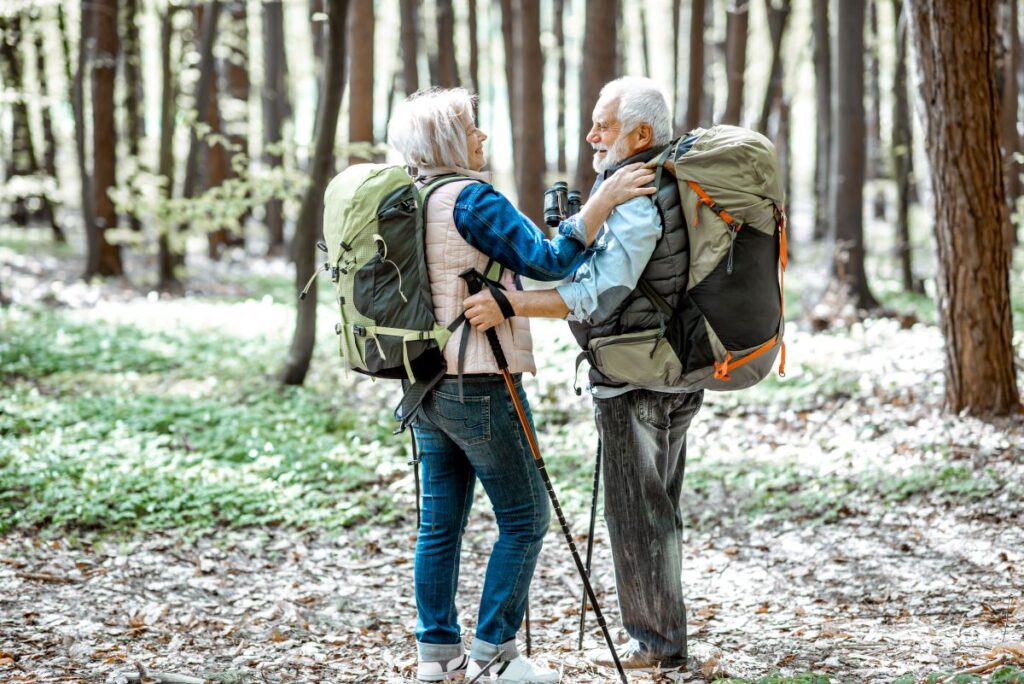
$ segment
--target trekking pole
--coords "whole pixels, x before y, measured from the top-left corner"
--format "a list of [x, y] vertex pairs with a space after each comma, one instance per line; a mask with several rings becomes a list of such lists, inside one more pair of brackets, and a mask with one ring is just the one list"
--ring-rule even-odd
[[[592, 564], [593, 541], [595, 532], [596, 520], [596, 508], [599, 491], [602, 453], [602, 444], [599, 437], [596, 451], [591, 511], [587, 547], [585, 568], [587, 576], [590, 576]], [[586, 593], [583, 594], [581, 607], [578, 642], [578, 650], [582, 650], [588, 600]]]
[[[571, 531], [559, 503], [549, 476], [534, 433], [527, 418], [524, 408], [516, 390], [514, 382], [494, 328], [487, 330], [486, 335], [521, 426], [526, 437], [536, 466], [541, 476], [577, 570], [583, 582], [585, 591], [589, 598], [592, 606], [622, 683], [628, 684], [628, 680], [624, 671], [604, 617], [573, 539]], [[470, 294], [477, 294], [486, 284], [482, 275], [473, 268], [459, 274], [467, 283]]]

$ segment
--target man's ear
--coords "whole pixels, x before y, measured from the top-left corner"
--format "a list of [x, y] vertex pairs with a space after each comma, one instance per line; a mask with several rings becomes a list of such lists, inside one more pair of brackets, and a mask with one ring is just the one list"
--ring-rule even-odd
[[644, 148], [651, 146], [653, 142], [653, 129], [648, 123], [642, 123], [636, 128], [637, 140], [637, 147]]

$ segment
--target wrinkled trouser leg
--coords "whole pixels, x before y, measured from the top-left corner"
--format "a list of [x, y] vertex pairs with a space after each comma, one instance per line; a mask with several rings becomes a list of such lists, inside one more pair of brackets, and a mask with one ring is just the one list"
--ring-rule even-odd
[[685, 466], [687, 428], [702, 404], [703, 392], [675, 394], [635, 390], [616, 397], [595, 400], [595, 417], [603, 448], [603, 475], [605, 479], [605, 517], [610, 535], [619, 605], [625, 630], [655, 657], [686, 656], [686, 617], [681, 578], [683, 521], [680, 510], [680, 497]]

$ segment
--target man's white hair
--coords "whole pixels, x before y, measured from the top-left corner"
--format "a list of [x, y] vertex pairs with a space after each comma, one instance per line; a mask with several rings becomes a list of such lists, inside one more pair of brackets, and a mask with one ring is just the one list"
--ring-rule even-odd
[[415, 92], [398, 105], [388, 125], [388, 139], [409, 166], [421, 169], [444, 167], [453, 168], [466, 168], [469, 164], [466, 127], [462, 117], [467, 114], [472, 117], [474, 97], [464, 88], [432, 89]]
[[630, 76], [626, 76], [611, 81], [604, 85], [599, 94], [599, 99], [618, 100], [617, 117], [619, 121], [621, 134], [629, 134], [639, 125], [645, 123], [652, 127], [652, 146], [658, 146], [666, 144], [672, 140], [672, 118], [666, 97], [657, 84], [649, 78]]

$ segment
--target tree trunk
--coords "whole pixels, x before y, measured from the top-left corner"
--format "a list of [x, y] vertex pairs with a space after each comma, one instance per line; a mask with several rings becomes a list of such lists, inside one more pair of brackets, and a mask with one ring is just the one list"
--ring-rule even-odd
[[894, 103], [891, 148], [893, 169], [897, 190], [896, 215], [896, 255], [900, 266], [903, 290], [907, 292], [922, 291], [913, 275], [911, 243], [909, 227], [909, 203], [910, 163], [912, 146], [912, 133], [907, 86], [907, 14], [904, 10], [904, 0], [892, 0], [893, 14], [897, 18], [896, 35], [896, 49], [893, 87]]
[[[282, 166], [283, 157], [281, 149], [282, 139], [282, 128], [288, 112], [288, 96], [286, 76], [286, 59], [284, 45], [283, 8], [281, 0], [265, 0], [263, 4], [263, 25], [265, 64], [265, 78], [262, 96], [264, 161], [270, 167]], [[273, 199], [266, 203], [266, 219], [268, 231], [268, 254], [280, 254], [284, 248], [284, 231], [283, 200]]]
[[1004, 0], [1000, 3], [1001, 25], [1000, 37], [1001, 55], [1001, 67], [998, 80], [1001, 86], [1001, 140], [1003, 155], [1006, 198], [1011, 218], [1006, 227], [1006, 237], [1009, 245], [1015, 245], [1016, 231], [1012, 222], [1021, 192], [1021, 177], [1022, 167], [1015, 157], [1022, 152], [1018, 130], [1019, 108], [1019, 85], [1017, 81], [1017, 73], [1020, 60], [1020, 39], [1018, 25], [1018, 0]]
[[319, 98], [324, 89], [323, 77], [324, 73], [323, 66], [325, 24], [324, 19], [324, 0], [310, 0], [310, 13], [314, 70], [316, 74], [317, 90], [317, 97], [313, 104], [319, 109]]
[[[77, 63], [74, 77], [71, 82], [71, 99], [75, 122], [75, 149], [80, 181], [80, 199], [88, 253], [86, 271], [90, 271], [93, 261], [91, 255], [98, 255], [100, 250], [99, 233], [96, 222], [93, 194], [93, 183], [87, 159], [86, 146], [88, 118], [85, 113], [85, 81], [88, 64], [88, 46], [92, 32], [92, 0], [82, 0], [80, 8], [80, 38], [78, 42]], [[63, 11], [58, 4], [59, 18], [63, 19]]]
[[[10, 158], [5, 161], [5, 183], [15, 177], [32, 177], [39, 171], [31, 133], [28, 108], [25, 99], [19, 97], [12, 104], [12, 113]], [[21, 41], [24, 36], [21, 17], [15, 14], [8, 18], [0, 18], [0, 76], [6, 89], [12, 90], [19, 95], [23, 94], [24, 83]], [[14, 224], [21, 226], [27, 226], [30, 218], [26, 196], [20, 195], [15, 199], [11, 217]]]
[[585, 138], [592, 126], [592, 115], [601, 87], [614, 77], [616, 60], [615, 50], [611, 48], [616, 45], [615, 0], [592, 0], [586, 4], [586, 24], [582, 71], [580, 107], [580, 131], [578, 160], [574, 186], [586, 196], [595, 182], [596, 176], [592, 166], [593, 150]]
[[829, 222], [828, 211], [831, 191], [832, 95], [831, 33], [829, 15], [830, 0], [812, 0], [813, 56], [815, 75], [816, 111], [816, 148], [814, 177], [815, 217], [813, 239], [817, 241], [826, 237]]
[[520, 110], [515, 119], [518, 126], [513, 139], [513, 145], [521, 149], [521, 165], [516, 168], [518, 208], [537, 225], [543, 228], [543, 206], [544, 178], [546, 169], [543, 94], [542, 90], [544, 66], [540, 43], [540, 25], [539, 4], [530, 0], [513, 0], [514, 26], [513, 36], [517, 67], [515, 76], [517, 100], [514, 105]]
[[[59, 185], [56, 167], [56, 141], [52, 124], [51, 110], [49, 105], [43, 104], [41, 108], [41, 113], [44, 148], [42, 170]], [[43, 95], [47, 95], [46, 63], [43, 42], [43, 23], [37, 20], [34, 33], [37, 73], [40, 79], [40, 88]], [[66, 243], [66, 237], [57, 220], [56, 208], [48, 195], [44, 193], [41, 198], [44, 220], [49, 222], [55, 241], [59, 243]]]
[[844, 0], [838, 4], [837, 25], [843, 28], [837, 32], [836, 53], [833, 77], [836, 84], [834, 102], [836, 125], [831, 156], [833, 174], [830, 219], [830, 233], [833, 258], [830, 271], [832, 290], [840, 293], [841, 300], [860, 310], [875, 310], [878, 305], [868, 286], [865, 269], [865, 254], [863, 234], [863, 188], [865, 168], [864, 63], [864, 0]]
[[[215, 75], [214, 45], [216, 39], [217, 27], [222, 5], [221, 0], [212, 0], [209, 4], [202, 6], [202, 20], [200, 38], [199, 76], [195, 90], [194, 105], [197, 113], [196, 124], [208, 123], [209, 108]], [[183, 198], [193, 198], [199, 185], [199, 158], [200, 150], [207, 143], [199, 139], [194, 127], [190, 137], [190, 145], [186, 164], [183, 194]]]
[[704, 49], [703, 64], [704, 68], [703, 79], [703, 94], [701, 98], [700, 116], [698, 120], [709, 126], [714, 123], [716, 104], [715, 82], [713, 65], [721, 61], [722, 54], [722, 43], [714, 39], [715, 34], [716, 16], [716, 4], [719, 0], [704, 0]]
[[[173, 34], [172, 7], [164, 9], [161, 19], [161, 107], [159, 161], [159, 173], [165, 180], [164, 194], [167, 199], [174, 196], [174, 152], [173, 148], [176, 101], [176, 85], [172, 55], [172, 42]], [[175, 259], [170, 244], [172, 225], [170, 221], [163, 217], [159, 225], [158, 252], [158, 289], [167, 292], [179, 292], [183, 289], [175, 271]]]
[[783, 69], [781, 59], [782, 44], [786, 26], [791, 9], [791, 0], [782, 0], [781, 6], [776, 7], [772, 0], [765, 0], [772, 46], [772, 51], [769, 81], [760, 116], [758, 130], [763, 134], [768, 135], [769, 129], [769, 119], [773, 110], [781, 106], [781, 97]]
[[[686, 116], [683, 128], [679, 133], [687, 132], [699, 126], [701, 121], [702, 99], [704, 89], [705, 69], [705, 22], [704, 18], [706, 10], [705, 0], [692, 0], [690, 23], [688, 93], [687, 99]], [[705, 122], [710, 125], [709, 119]]]
[[[881, 138], [880, 95], [880, 78], [879, 39], [877, 9], [878, 0], [868, 0], [868, 10], [870, 43], [867, 52], [868, 63], [869, 103], [866, 125], [867, 133], [867, 151], [866, 178], [873, 180], [885, 177]], [[874, 219], [881, 219], [885, 218], [885, 197], [880, 187], [873, 183], [872, 188], [872, 206]]]
[[[513, 138], [521, 127], [518, 118], [522, 112], [521, 108], [517, 106], [521, 98], [517, 90], [519, 83], [516, 76], [517, 68], [521, 68], [516, 55], [514, 39], [515, 15], [513, 4], [513, 0], [500, 0], [502, 27], [502, 35], [504, 50], [504, 63], [508, 97], [509, 116]], [[513, 143], [513, 174], [518, 187], [519, 172], [523, 165], [522, 156], [523, 151], [521, 147]]]
[[[477, 16], [477, 0], [468, 0], [468, 17], [467, 17], [469, 32], [469, 59], [470, 81], [472, 92], [478, 95], [480, 94], [479, 69], [478, 17]], [[478, 99], [477, 104], [478, 109], [480, 103]]]
[[[324, 64], [324, 91], [319, 103], [315, 136], [316, 144], [311, 168], [312, 182], [304, 198], [298, 219], [293, 247], [293, 254], [296, 267], [296, 285], [300, 290], [313, 274], [316, 237], [321, 231], [324, 190], [334, 170], [334, 145], [339, 114], [346, 78], [345, 71], [346, 65], [345, 31], [348, 0], [328, 0], [328, 31]], [[281, 378], [283, 385], [302, 385], [308, 371], [315, 343], [316, 323], [317, 289], [315, 283], [305, 300], [299, 302], [295, 330]]]
[[[683, 95], [683, 89], [680, 82], [682, 73], [681, 65], [682, 45], [683, 40], [673, 40], [672, 71], [672, 83], [671, 102], [674, 114], [673, 127], [677, 135], [681, 132], [685, 119]], [[684, 34], [681, 22], [682, 13], [681, 0], [671, 0], [671, 30], [681, 38]]]
[[[128, 154], [141, 168], [140, 143], [145, 134], [144, 127], [144, 97], [141, 70], [141, 59], [138, 20], [139, 0], [124, 0], [123, 16], [124, 34], [123, 42], [125, 130]], [[138, 216], [134, 214], [129, 219], [131, 228], [136, 231], [141, 231], [142, 225]]]
[[726, 63], [728, 78], [728, 93], [725, 111], [721, 123], [736, 125], [740, 125], [743, 108], [744, 75], [746, 63], [747, 40], [749, 13], [749, 3], [744, 0], [728, 10], [727, 19], [727, 48]]
[[406, 95], [410, 95], [419, 90], [418, 63], [418, 3], [414, 0], [400, 0], [401, 22], [401, 45], [403, 76], [403, 84]]
[[566, 111], [566, 73], [565, 40], [564, 28], [565, 0], [554, 0], [554, 30], [558, 60], [557, 118], [556, 123], [557, 157], [557, 171], [563, 177], [567, 172], [565, 115]]
[[[349, 144], [361, 143], [372, 144], [374, 137], [373, 125], [374, 47], [374, 13], [373, 0], [350, 0], [348, 17], [349, 75]], [[371, 160], [369, 154], [355, 154], [349, 153], [348, 164], [367, 162]], [[356, 64], [359, 68], [351, 68]]]
[[641, 51], [643, 74], [646, 78], [651, 76], [650, 59], [650, 52], [648, 36], [647, 22], [646, 3], [642, 2], [636, 6], [639, 22], [639, 29], [641, 36]]
[[952, 3], [941, 0], [911, 0], [910, 7], [926, 119], [927, 149], [931, 163], [938, 259], [937, 283], [939, 322], [946, 341], [946, 404], [949, 411], [979, 416], [1016, 414], [1021, 410], [1014, 365], [1013, 330], [1009, 288], [1010, 251], [1003, 232], [1008, 218], [1002, 179], [1003, 167], [999, 146], [999, 105], [996, 58], [998, 0], [979, 0], [969, 3]]
[[119, 276], [123, 274], [123, 269], [120, 246], [108, 242], [105, 231], [115, 228], [117, 219], [114, 204], [108, 193], [116, 187], [117, 139], [115, 124], [115, 76], [119, 49], [118, 30], [118, 0], [92, 0], [96, 50], [92, 79], [94, 180], [94, 201], [99, 251], [89, 255], [86, 277], [98, 276]]
[[438, 79], [437, 84], [445, 88], [458, 87], [459, 82], [454, 43], [454, 13], [451, 0], [436, 0], [438, 43]]

